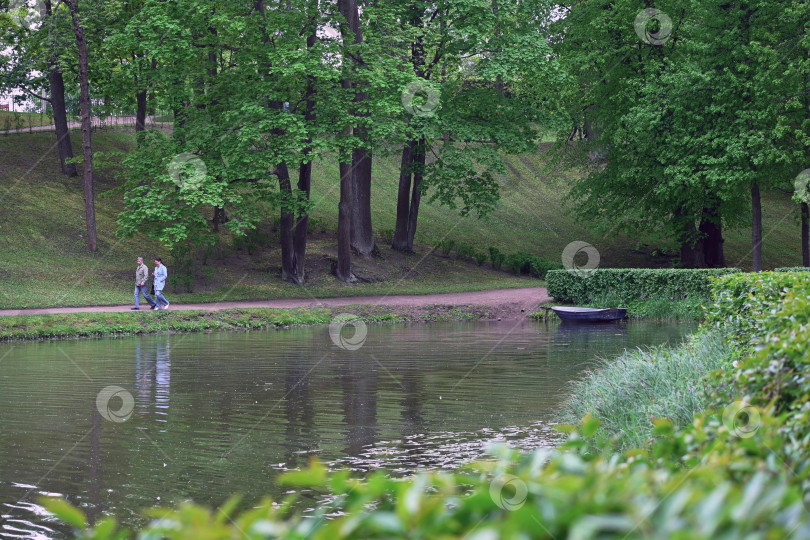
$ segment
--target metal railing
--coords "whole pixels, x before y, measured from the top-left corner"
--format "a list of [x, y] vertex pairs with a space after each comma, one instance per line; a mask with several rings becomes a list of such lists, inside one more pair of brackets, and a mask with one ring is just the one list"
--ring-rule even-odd
[[[54, 130], [55, 128], [52, 116], [36, 112], [10, 111], [8, 113], [0, 115], [0, 134], [7, 134]], [[95, 116], [90, 120], [93, 131], [115, 128], [135, 127], [136, 119], [134, 112], [128, 111], [121, 111], [116, 113], [100, 116]], [[173, 121], [172, 111], [155, 110], [153, 115], [147, 115], [145, 125], [146, 129], [158, 129], [172, 126]], [[68, 124], [69, 129], [81, 129], [81, 119], [69, 115]], [[0, 111], [7, 110], [0, 104]]]

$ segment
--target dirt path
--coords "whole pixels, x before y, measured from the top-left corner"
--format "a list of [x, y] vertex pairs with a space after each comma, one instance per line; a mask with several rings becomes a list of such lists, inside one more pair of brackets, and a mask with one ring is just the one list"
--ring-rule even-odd
[[[315, 299], [281, 299], [191, 304], [172, 303], [169, 310], [217, 310], [237, 308], [268, 308], [331, 307], [353, 305], [377, 305], [399, 307], [422, 307], [434, 305], [456, 306], [465, 305], [490, 306], [498, 317], [514, 319], [523, 317], [535, 309], [539, 303], [550, 300], [545, 287], [533, 287], [531, 288], [502, 289], [456, 293], [417, 295], [361, 296]], [[0, 310], [0, 316], [75, 313], [128, 312], [132, 304], [116, 306], [99, 306], [44, 308], [9, 310]], [[150, 306], [142, 301], [141, 310], [148, 310]]]

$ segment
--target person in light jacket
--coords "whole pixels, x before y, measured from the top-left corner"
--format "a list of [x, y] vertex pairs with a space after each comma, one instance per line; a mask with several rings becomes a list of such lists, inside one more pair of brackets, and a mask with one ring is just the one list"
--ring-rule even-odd
[[165, 283], [168, 274], [165, 265], [162, 264], [162, 258], [155, 258], [155, 269], [152, 275], [154, 276], [154, 282], [155, 300], [159, 309], [167, 309], [171, 303], [163, 296], [162, 291], [165, 287]]
[[142, 257], [138, 257], [135, 279], [134, 302], [134, 307], [130, 310], [139, 310], [140, 296], [142, 294], [151, 307], [151, 309], [156, 309], [156, 304], [149, 294], [146, 283], [148, 279], [149, 273], [148, 268], [144, 265]]

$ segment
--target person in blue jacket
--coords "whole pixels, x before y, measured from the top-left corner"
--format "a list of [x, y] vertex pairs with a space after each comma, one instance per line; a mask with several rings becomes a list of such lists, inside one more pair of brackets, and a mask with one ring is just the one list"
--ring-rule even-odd
[[155, 258], [155, 269], [152, 274], [154, 277], [154, 286], [156, 307], [152, 307], [152, 309], [167, 309], [171, 303], [163, 296], [162, 291], [164, 288], [168, 273], [166, 267], [162, 263], [162, 258]]

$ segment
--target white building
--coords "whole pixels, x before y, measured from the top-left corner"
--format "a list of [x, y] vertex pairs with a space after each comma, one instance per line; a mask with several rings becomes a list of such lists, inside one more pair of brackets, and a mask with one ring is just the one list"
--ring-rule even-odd
[[47, 103], [35, 98], [28, 96], [22, 101], [14, 97], [26, 95], [21, 91], [13, 88], [10, 93], [0, 94], [0, 110], [5, 110], [23, 112], [45, 112]]

